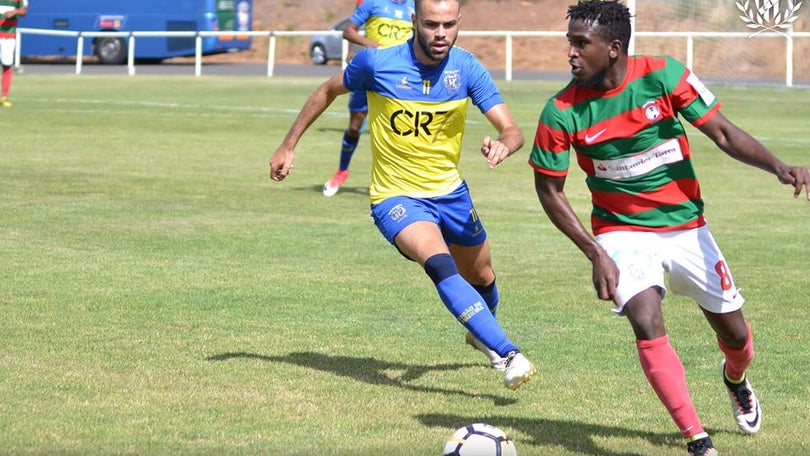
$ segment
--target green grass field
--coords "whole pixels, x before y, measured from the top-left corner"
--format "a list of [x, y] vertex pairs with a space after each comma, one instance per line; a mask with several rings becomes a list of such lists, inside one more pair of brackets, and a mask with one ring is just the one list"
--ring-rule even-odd
[[[499, 317], [508, 334], [541, 369], [537, 378], [515, 393], [502, 387], [500, 374], [485, 367], [484, 357], [463, 344], [463, 329], [444, 308], [423, 271], [405, 260], [378, 234], [368, 214], [369, 138], [363, 137], [346, 186], [335, 198], [323, 198], [320, 188], [337, 166], [338, 142], [348, 119], [343, 97], [311, 129], [299, 144], [295, 172], [282, 184], [269, 181], [267, 161], [317, 80], [277, 78], [17, 75], [12, 86], [13, 108], [1, 111], [0, 186], [0, 454], [107, 454], [438, 455], [453, 429], [479, 420], [500, 426], [514, 438], [521, 455], [685, 455], [685, 448], [674, 425], [648, 385], [639, 366], [629, 324], [596, 299], [590, 284], [590, 263], [547, 221], [534, 194], [528, 147], [492, 171], [477, 153], [478, 140], [492, 131], [481, 115], [470, 114], [462, 168], [490, 237], [502, 297]], [[721, 357], [712, 333], [691, 300], [673, 295], [664, 301], [670, 336], [683, 361], [698, 412], [722, 455], [810, 454], [810, 373], [807, 247], [810, 206], [770, 175], [730, 159], [689, 127], [712, 228], [748, 301], [745, 309], [755, 332], [757, 356], [749, 374], [765, 410], [762, 434], [750, 438], [738, 433], [718, 371]], [[810, 165], [810, 91], [772, 88], [715, 88], [727, 115], [771, 147], [786, 162]], [[561, 83], [501, 82], [502, 91], [530, 143], [540, 107]], [[568, 182], [569, 198], [584, 218], [590, 209], [581, 171], [574, 170]]]

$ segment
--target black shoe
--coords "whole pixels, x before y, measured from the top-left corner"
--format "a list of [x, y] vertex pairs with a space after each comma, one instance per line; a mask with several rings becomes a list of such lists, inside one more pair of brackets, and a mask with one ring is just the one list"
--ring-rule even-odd
[[687, 443], [687, 448], [689, 456], [718, 456], [718, 451], [714, 448], [710, 437], [707, 436]]

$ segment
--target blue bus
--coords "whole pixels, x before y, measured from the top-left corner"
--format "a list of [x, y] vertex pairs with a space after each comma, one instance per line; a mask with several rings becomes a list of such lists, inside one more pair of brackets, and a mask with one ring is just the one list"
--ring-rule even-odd
[[[19, 19], [19, 27], [25, 29], [40, 29], [77, 32], [113, 31], [117, 32], [158, 31], [233, 31], [233, 35], [207, 36], [202, 38], [202, 54], [206, 55], [250, 49], [251, 36], [238, 33], [252, 30], [252, 0], [36, 0], [30, 2], [27, 15]], [[143, 61], [159, 61], [173, 57], [194, 56], [196, 48], [194, 37], [149, 37], [136, 37], [134, 58]], [[46, 35], [22, 31], [20, 45], [20, 57], [56, 56], [71, 57], [76, 56], [77, 37]], [[127, 60], [128, 46], [126, 37], [94, 37], [85, 39], [84, 56], [95, 55], [102, 64], [121, 64]]]

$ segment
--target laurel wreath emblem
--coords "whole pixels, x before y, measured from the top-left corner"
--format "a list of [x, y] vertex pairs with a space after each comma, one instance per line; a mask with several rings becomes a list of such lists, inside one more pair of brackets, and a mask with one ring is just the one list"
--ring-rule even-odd
[[780, 10], [779, 0], [755, 0], [752, 2], [749, 0], [738, 0], [735, 2], [737, 7], [744, 15], [738, 17], [744, 22], [746, 27], [759, 30], [749, 35], [749, 38], [765, 31], [772, 31], [787, 37], [787, 35], [780, 30], [788, 30], [798, 17], [796, 13], [802, 5], [803, 1], [787, 0], [784, 11]]

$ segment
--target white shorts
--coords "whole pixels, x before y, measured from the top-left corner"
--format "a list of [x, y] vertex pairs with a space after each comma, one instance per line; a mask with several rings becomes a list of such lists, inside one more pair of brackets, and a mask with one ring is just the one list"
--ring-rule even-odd
[[625, 304], [640, 292], [652, 287], [659, 287], [663, 297], [666, 293], [664, 273], [669, 273], [669, 284], [673, 293], [692, 297], [704, 309], [713, 313], [727, 313], [740, 309], [745, 301], [735, 285], [729, 268], [708, 228], [705, 224], [701, 228], [669, 232], [648, 232], [616, 231], [600, 235], [595, 238], [615, 262], [620, 272], [617, 294], [620, 307], [613, 310], [621, 314]]
[[0, 64], [5, 67], [9, 67], [13, 65], [14, 61], [16, 42], [16, 38], [0, 38]]

